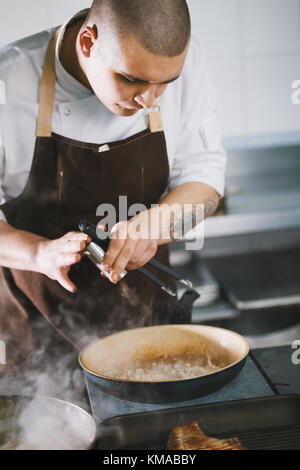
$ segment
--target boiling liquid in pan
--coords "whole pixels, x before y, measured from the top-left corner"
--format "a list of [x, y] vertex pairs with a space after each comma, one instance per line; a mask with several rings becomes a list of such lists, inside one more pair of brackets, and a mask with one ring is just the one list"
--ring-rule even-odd
[[205, 363], [200, 364], [199, 358], [182, 358], [160, 359], [139, 363], [126, 369], [120, 374], [120, 378], [131, 381], [155, 381], [180, 380], [189, 379], [205, 375], [209, 373], [215, 372], [225, 365], [221, 364], [215, 365], [208, 356]]

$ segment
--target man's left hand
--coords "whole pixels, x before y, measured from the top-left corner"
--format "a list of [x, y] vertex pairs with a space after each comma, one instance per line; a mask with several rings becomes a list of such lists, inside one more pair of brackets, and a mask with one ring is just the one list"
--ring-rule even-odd
[[106, 271], [111, 271], [110, 276], [111, 282], [116, 283], [120, 280], [121, 273], [125, 270], [134, 270], [146, 264], [150, 259], [154, 257], [157, 251], [158, 243], [158, 237], [151, 233], [150, 215], [150, 211], [144, 211], [128, 221], [121, 221], [114, 225], [111, 232], [111, 238], [107, 252], [101, 265], [102, 269]]

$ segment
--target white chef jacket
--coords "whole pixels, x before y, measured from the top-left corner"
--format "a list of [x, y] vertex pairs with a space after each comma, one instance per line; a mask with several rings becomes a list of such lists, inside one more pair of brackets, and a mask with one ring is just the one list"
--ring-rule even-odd
[[[160, 103], [164, 126], [170, 171], [169, 190], [186, 182], [202, 182], [211, 186], [223, 197], [224, 190], [226, 155], [221, 143], [217, 114], [217, 104], [215, 92], [209, 77], [202, 46], [197, 39], [192, 38], [184, 67], [180, 78], [168, 86], [160, 98]], [[6, 93], [0, 102], [0, 204], [19, 196], [23, 191], [29, 176], [33, 158], [36, 133], [40, 86], [43, 63], [49, 39], [54, 32], [54, 28], [17, 41], [0, 49], [0, 82]], [[56, 70], [57, 78], [52, 126], [53, 132], [72, 139], [92, 143], [103, 144], [124, 139], [146, 129], [148, 125], [147, 114], [144, 109], [129, 117], [121, 117], [110, 112], [91, 91], [71, 76], [63, 67], [59, 59], [58, 50], [68, 20], [61, 31], [56, 50]], [[4, 215], [0, 209], [0, 219], [6, 220]]]

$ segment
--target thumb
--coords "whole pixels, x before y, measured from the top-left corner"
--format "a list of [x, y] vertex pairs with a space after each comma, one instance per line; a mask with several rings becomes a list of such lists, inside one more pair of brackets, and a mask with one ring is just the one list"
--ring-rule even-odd
[[77, 290], [77, 286], [69, 279], [68, 275], [68, 271], [64, 270], [61, 270], [59, 276], [57, 277], [57, 281], [58, 281], [60, 285], [70, 292], [75, 293]]

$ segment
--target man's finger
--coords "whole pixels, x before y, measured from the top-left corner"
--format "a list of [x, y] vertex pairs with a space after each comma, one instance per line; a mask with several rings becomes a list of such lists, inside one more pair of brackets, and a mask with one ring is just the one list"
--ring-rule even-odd
[[157, 246], [158, 246], [156, 241], [152, 241], [150, 240], [147, 245], [143, 244], [143, 241], [139, 242], [139, 246], [135, 251], [128, 264], [126, 269], [129, 270], [133, 270], [143, 266], [151, 260], [155, 255], [157, 251]]
[[114, 225], [110, 233], [111, 238], [114, 239], [123, 240], [123, 241], [127, 239], [128, 235], [128, 225], [127, 221], [121, 221]]
[[147, 243], [146, 245], [144, 240], [138, 240], [138, 242], [137, 242], [131, 257], [130, 259], [130, 263], [136, 264], [139, 263], [140, 259], [144, 257], [146, 251], [147, 253], [148, 249], [148, 245]]
[[61, 272], [60, 276], [57, 279], [58, 282], [67, 290], [72, 293], [75, 293], [77, 290], [77, 288], [75, 284], [70, 280], [68, 276], [65, 272]]
[[101, 265], [104, 270], [110, 270], [121, 250], [125, 242], [124, 240], [112, 239], [109, 243], [108, 249], [104, 257], [103, 261]]
[[78, 253], [74, 253], [72, 254], [63, 254], [60, 256], [59, 263], [59, 267], [68, 267], [81, 261], [81, 255]]
[[66, 254], [71, 253], [75, 253], [80, 252], [85, 249], [86, 245], [86, 241], [82, 240], [73, 241], [72, 239], [72, 241], [68, 241], [64, 243], [64, 245], [62, 249], [62, 252]]
[[91, 237], [88, 235], [82, 232], [69, 232], [67, 233], [61, 237], [62, 240], [65, 239], [72, 241], [83, 240], [89, 242], [91, 241]]
[[121, 274], [126, 268], [128, 263], [131, 258], [137, 244], [138, 243], [134, 240], [127, 240], [117, 257], [112, 265], [112, 268], [110, 276], [110, 280], [113, 282], [118, 282], [120, 278]]

